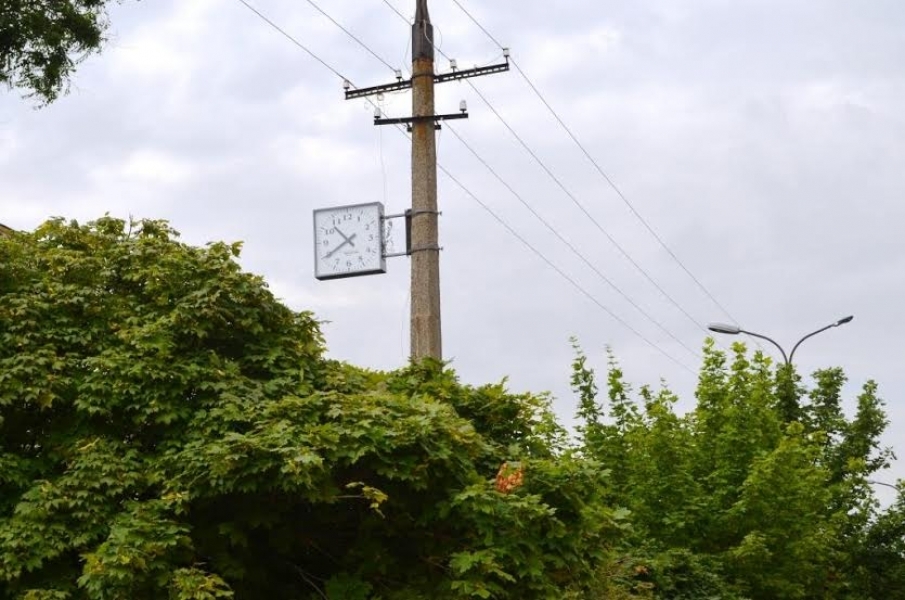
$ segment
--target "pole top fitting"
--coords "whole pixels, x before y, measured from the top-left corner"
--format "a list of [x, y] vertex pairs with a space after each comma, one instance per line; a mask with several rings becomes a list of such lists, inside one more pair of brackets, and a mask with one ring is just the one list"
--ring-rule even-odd
[[416, 14], [414, 23], [412, 29], [412, 57], [413, 61], [420, 59], [434, 59], [434, 49], [433, 28], [431, 23], [427, 5], [427, 0], [417, 0]]
[[427, 0], [417, 0], [416, 9], [415, 22], [416, 24], [423, 21], [430, 23], [430, 18], [427, 4]]

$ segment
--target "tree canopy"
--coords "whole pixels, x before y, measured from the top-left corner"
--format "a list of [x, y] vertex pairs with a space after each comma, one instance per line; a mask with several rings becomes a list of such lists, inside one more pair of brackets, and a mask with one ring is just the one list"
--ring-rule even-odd
[[86, 57], [102, 48], [107, 24], [106, 8], [113, 0], [0, 0], [0, 84], [22, 90], [42, 103], [50, 103], [67, 90], [70, 76], [77, 65]]
[[571, 377], [579, 402], [579, 434], [572, 438], [555, 420], [546, 395], [512, 394], [501, 384], [464, 386], [447, 366], [427, 361], [384, 374], [327, 359], [315, 316], [292, 311], [272, 296], [263, 280], [239, 268], [240, 244], [187, 245], [162, 221], [125, 222], [108, 216], [88, 224], [51, 220], [32, 232], [0, 236], [0, 597], [32, 600], [284, 598], [343, 600], [486, 599], [610, 600], [627, 598], [758, 600], [789, 599], [905, 599], [905, 494], [885, 510], [878, 505], [869, 482], [893, 457], [878, 443], [887, 421], [875, 382], [865, 383], [850, 416], [843, 409], [844, 373], [838, 369], [820, 370], [807, 390], [796, 374], [737, 344], [729, 355], [707, 343], [693, 410], [680, 415], [670, 389], [630, 388], [613, 358], [600, 395], [596, 374], [579, 349]]
[[85, 225], [54, 220], [31, 232], [0, 240], [0, 598], [332, 598], [550, 598], [589, 586], [599, 560], [615, 540], [623, 515], [601, 501], [608, 473], [563, 450], [563, 433], [553, 420], [546, 397], [508, 394], [500, 384], [472, 389], [440, 365], [425, 362], [390, 374], [372, 373], [327, 360], [313, 315], [293, 312], [274, 299], [260, 278], [244, 273], [235, 261], [239, 246], [217, 243], [199, 249], [179, 243], [165, 222], [104, 219]]
[[[887, 467], [893, 453], [878, 442], [887, 423], [876, 383], [867, 381], [857, 399], [857, 411], [848, 419], [842, 409], [843, 372], [836, 368], [815, 372], [815, 388], [804, 391], [795, 373], [784, 367], [774, 371], [768, 358], [759, 352], [750, 358], [742, 344], [733, 346], [731, 360], [710, 341], [706, 346], [694, 410], [682, 416], [675, 412], [676, 396], [667, 389], [640, 388], [635, 399], [614, 359], [609, 366], [605, 400], [599, 400], [595, 375], [580, 352], [573, 368], [573, 386], [580, 396], [581, 441], [585, 455], [607, 466], [614, 472], [606, 501], [630, 510], [631, 532], [623, 542], [623, 559], [636, 565], [635, 590], [650, 590], [656, 598], [686, 599], [715, 598], [728, 599], [905, 598], [902, 487], [898, 505], [881, 512], [871, 486], [871, 476]], [[797, 421], [786, 420], [790, 412], [799, 416]]]

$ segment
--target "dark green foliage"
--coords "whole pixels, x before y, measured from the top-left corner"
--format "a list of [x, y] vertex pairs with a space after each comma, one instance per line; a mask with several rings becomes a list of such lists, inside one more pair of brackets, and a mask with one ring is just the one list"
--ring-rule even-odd
[[239, 245], [185, 246], [165, 222], [104, 219], [83, 226], [55, 219], [31, 233], [0, 238], [0, 597], [31, 600], [284, 598], [345, 600], [492, 599], [620, 600], [645, 598], [747, 600], [797, 599], [905, 599], [905, 495], [886, 511], [879, 510], [869, 482], [892, 458], [878, 443], [887, 422], [874, 382], [865, 384], [852, 417], [842, 411], [843, 372], [821, 370], [807, 392], [793, 371], [774, 371], [768, 359], [736, 346], [731, 359], [707, 345], [693, 412], [680, 416], [670, 390], [641, 387], [635, 396], [611, 356], [604, 403], [586, 357], [579, 353], [571, 372], [579, 400], [581, 444], [573, 448], [551, 414], [547, 396], [513, 395], [501, 385], [466, 387], [445, 366], [428, 361], [389, 373], [370, 372], [324, 358], [320, 332], [311, 314], [293, 312], [274, 299], [260, 278], [242, 272], [236, 262]]
[[21, 89], [43, 103], [50, 103], [67, 90], [69, 77], [78, 63], [88, 55], [99, 50], [104, 42], [103, 35], [107, 25], [105, 8], [113, 0], [0, 0], [0, 84]]
[[[0, 239], [0, 598], [46, 599], [384, 598], [558, 598], [592, 588], [598, 565], [619, 534], [623, 513], [610, 510], [602, 499], [608, 488], [607, 471], [564, 450], [564, 433], [551, 416], [548, 398], [508, 394], [502, 385], [473, 388], [460, 384], [449, 370], [428, 361], [390, 374], [369, 372], [324, 359], [320, 333], [311, 315], [294, 313], [275, 300], [260, 279], [242, 272], [235, 261], [239, 245], [185, 246], [164, 222], [144, 221], [131, 225], [106, 217], [88, 225], [51, 221], [32, 233]], [[520, 465], [525, 479], [507, 494], [496, 490], [494, 478], [504, 461]]]

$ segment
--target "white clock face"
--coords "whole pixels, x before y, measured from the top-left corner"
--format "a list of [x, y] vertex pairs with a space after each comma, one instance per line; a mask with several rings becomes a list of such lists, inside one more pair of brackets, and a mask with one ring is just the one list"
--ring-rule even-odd
[[315, 210], [314, 215], [315, 274], [317, 279], [333, 279], [386, 272], [383, 250], [382, 228], [383, 205], [379, 203], [371, 203]]

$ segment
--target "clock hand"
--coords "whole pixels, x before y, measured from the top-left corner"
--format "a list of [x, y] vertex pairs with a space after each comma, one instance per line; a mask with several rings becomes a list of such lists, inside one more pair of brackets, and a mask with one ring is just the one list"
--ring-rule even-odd
[[324, 259], [328, 259], [341, 249], [347, 244], [354, 246], [353, 240], [358, 235], [354, 233], [349, 237], [343, 236], [346, 240], [340, 244], [326, 255], [325, 254]]
[[328, 259], [341, 249], [347, 244], [350, 243], [346, 240], [323, 257], [325, 258], [323, 259]]
[[356, 236], [356, 234], [352, 234], [352, 236], [347, 236], [337, 227], [335, 227], [336, 231], [344, 238], [346, 242], [352, 244], [350, 245], [354, 246], [354, 243], [352, 241]]

